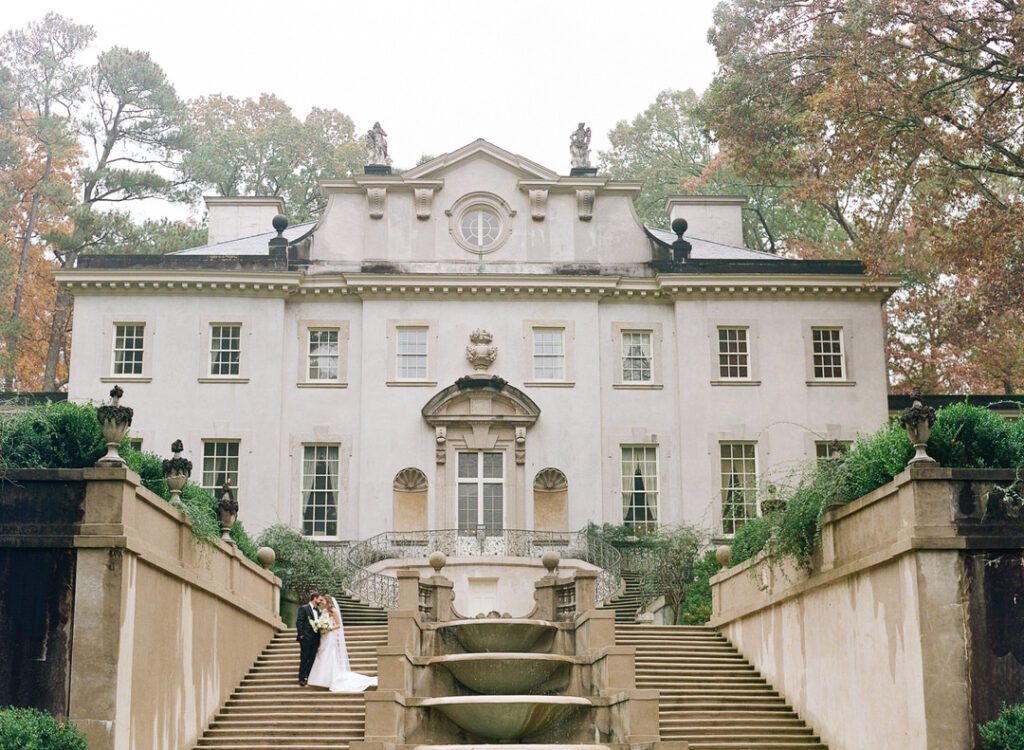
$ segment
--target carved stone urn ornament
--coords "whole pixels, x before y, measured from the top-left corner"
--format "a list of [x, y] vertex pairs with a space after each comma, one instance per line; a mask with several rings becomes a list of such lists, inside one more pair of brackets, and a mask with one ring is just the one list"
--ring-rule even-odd
[[111, 465], [120, 466], [125, 464], [124, 460], [119, 454], [119, 446], [132, 423], [133, 409], [129, 407], [120, 405], [119, 401], [123, 394], [123, 390], [116, 384], [110, 391], [111, 404], [98, 407], [97, 412], [97, 418], [100, 423], [103, 436], [107, 444], [107, 453], [97, 461], [97, 465]]
[[226, 480], [223, 485], [220, 492], [220, 497], [217, 506], [217, 512], [221, 528], [221, 537], [230, 544], [234, 543], [230, 536], [230, 532], [238, 513], [239, 507], [237, 500], [234, 497], [230, 482]]
[[912, 405], [903, 411], [900, 417], [900, 423], [904, 428], [915, 449], [915, 456], [910, 460], [909, 464], [928, 463], [937, 463], [926, 452], [927, 443], [930, 437], [931, 428], [936, 418], [935, 411], [932, 407], [924, 406], [921, 400], [921, 391], [916, 389], [911, 393]]
[[179, 439], [173, 442], [171, 448], [174, 457], [163, 460], [163, 471], [174, 502], [179, 500], [181, 491], [189, 478], [192, 470], [192, 462], [180, 455], [183, 450], [183, 442]]
[[470, 336], [471, 343], [466, 349], [466, 358], [472, 365], [475, 371], [480, 372], [486, 371], [495, 360], [499, 349], [491, 343], [494, 337], [488, 331], [481, 329], [475, 329]]

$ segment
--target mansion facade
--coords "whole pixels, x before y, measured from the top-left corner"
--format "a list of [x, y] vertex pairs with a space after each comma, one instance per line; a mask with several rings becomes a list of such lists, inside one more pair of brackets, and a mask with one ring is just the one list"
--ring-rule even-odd
[[397, 175], [378, 167], [356, 177], [322, 182], [329, 204], [317, 222], [286, 227], [277, 198], [210, 198], [209, 245], [164, 256], [86, 256], [58, 278], [76, 296], [69, 398], [99, 402], [118, 383], [136, 416], [131, 435], [144, 449], [168, 456], [172, 440], [182, 438], [197, 481], [214, 490], [228, 479], [236, 490], [241, 518], [253, 532], [283, 522], [315, 538], [362, 540], [379, 532], [450, 528], [485, 534], [508, 529], [577, 530], [589, 522], [648, 525], [690, 522], [727, 537], [758, 510], [758, 486], [879, 426], [888, 417], [882, 305], [896, 284], [867, 276], [858, 262], [790, 260], [742, 248], [741, 198], [687, 195], [668, 199], [665, 223], [677, 232], [642, 226], [632, 204], [641, 186], [576, 169], [567, 177], [481, 140]]

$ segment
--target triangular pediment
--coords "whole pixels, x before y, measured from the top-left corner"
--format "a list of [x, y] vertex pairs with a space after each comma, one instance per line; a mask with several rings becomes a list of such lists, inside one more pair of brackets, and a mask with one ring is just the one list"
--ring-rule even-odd
[[478, 139], [463, 147], [435, 158], [407, 171], [402, 175], [407, 179], [423, 179], [439, 177], [456, 165], [474, 159], [482, 157], [506, 166], [522, 179], [556, 179], [558, 174], [535, 162], [501, 148], [483, 139]]

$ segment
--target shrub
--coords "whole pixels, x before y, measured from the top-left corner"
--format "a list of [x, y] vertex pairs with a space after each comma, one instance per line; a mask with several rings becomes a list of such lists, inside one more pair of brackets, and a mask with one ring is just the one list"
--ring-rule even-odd
[[96, 415], [95, 406], [61, 402], [36, 406], [15, 412], [0, 419], [0, 460], [5, 468], [81, 468], [93, 465], [107, 450]]
[[755, 556], [765, 548], [771, 537], [772, 528], [767, 517], [756, 517], [746, 521], [733, 537], [730, 565], [735, 565]]
[[868, 493], [889, 482], [906, 467], [914, 452], [912, 444], [897, 420], [892, 420], [871, 435], [860, 437], [854, 445], [840, 460], [843, 468], [841, 480], [843, 485], [836, 497], [836, 502], [849, 502]]
[[704, 625], [710, 619], [712, 610], [712, 597], [710, 583], [710, 578], [721, 569], [714, 550], [708, 550], [696, 564], [694, 579], [687, 590], [679, 611], [677, 622], [686, 625]]
[[988, 409], [975, 407], [965, 402], [951, 405], [938, 410], [928, 446], [929, 453], [943, 467], [986, 468], [1010, 467], [1015, 465], [1014, 450], [1011, 441], [1010, 425], [1004, 417]]
[[688, 589], [695, 579], [697, 566], [701, 556], [701, 551], [705, 546], [705, 537], [702, 531], [690, 525], [662, 526], [650, 534], [653, 551], [640, 571], [640, 585], [643, 598], [648, 602], [656, 596], [663, 595], [673, 614], [677, 614]]
[[347, 577], [341, 567], [334, 562], [317, 542], [304, 536], [289, 526], [278, 524], [264, 530], [257, 540], [258, 545], [273, 548], [277, 558], [272, 570], [282, 579], [283, 588], [294, 595], [301, 601], [307, 600], [311, 592], [318, 591], [325, 593], [339, 592], [343, 587]]
[[1024, 705], [1020, 704], [1009, 706], [1004, 706], [1000, 714], [997, 718], [979, 726], [979, 730], [983, 743], [983, 750], [1024, 750]]
[[59, 722], [49, 714], [32, 708], [19, 708], [9, 707], [0, 709], [0, 750], [87, 750], [85, 737], [70, 721]]

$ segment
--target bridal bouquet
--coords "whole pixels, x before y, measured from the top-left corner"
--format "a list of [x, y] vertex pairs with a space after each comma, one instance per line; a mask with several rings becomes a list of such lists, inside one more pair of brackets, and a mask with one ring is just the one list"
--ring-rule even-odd
[[327, 613], [323, 613], [317, 618], [309, 618], [309, 624], [313, 631], [317, 633], [323, 633], [333, 629], [333, 623]]

